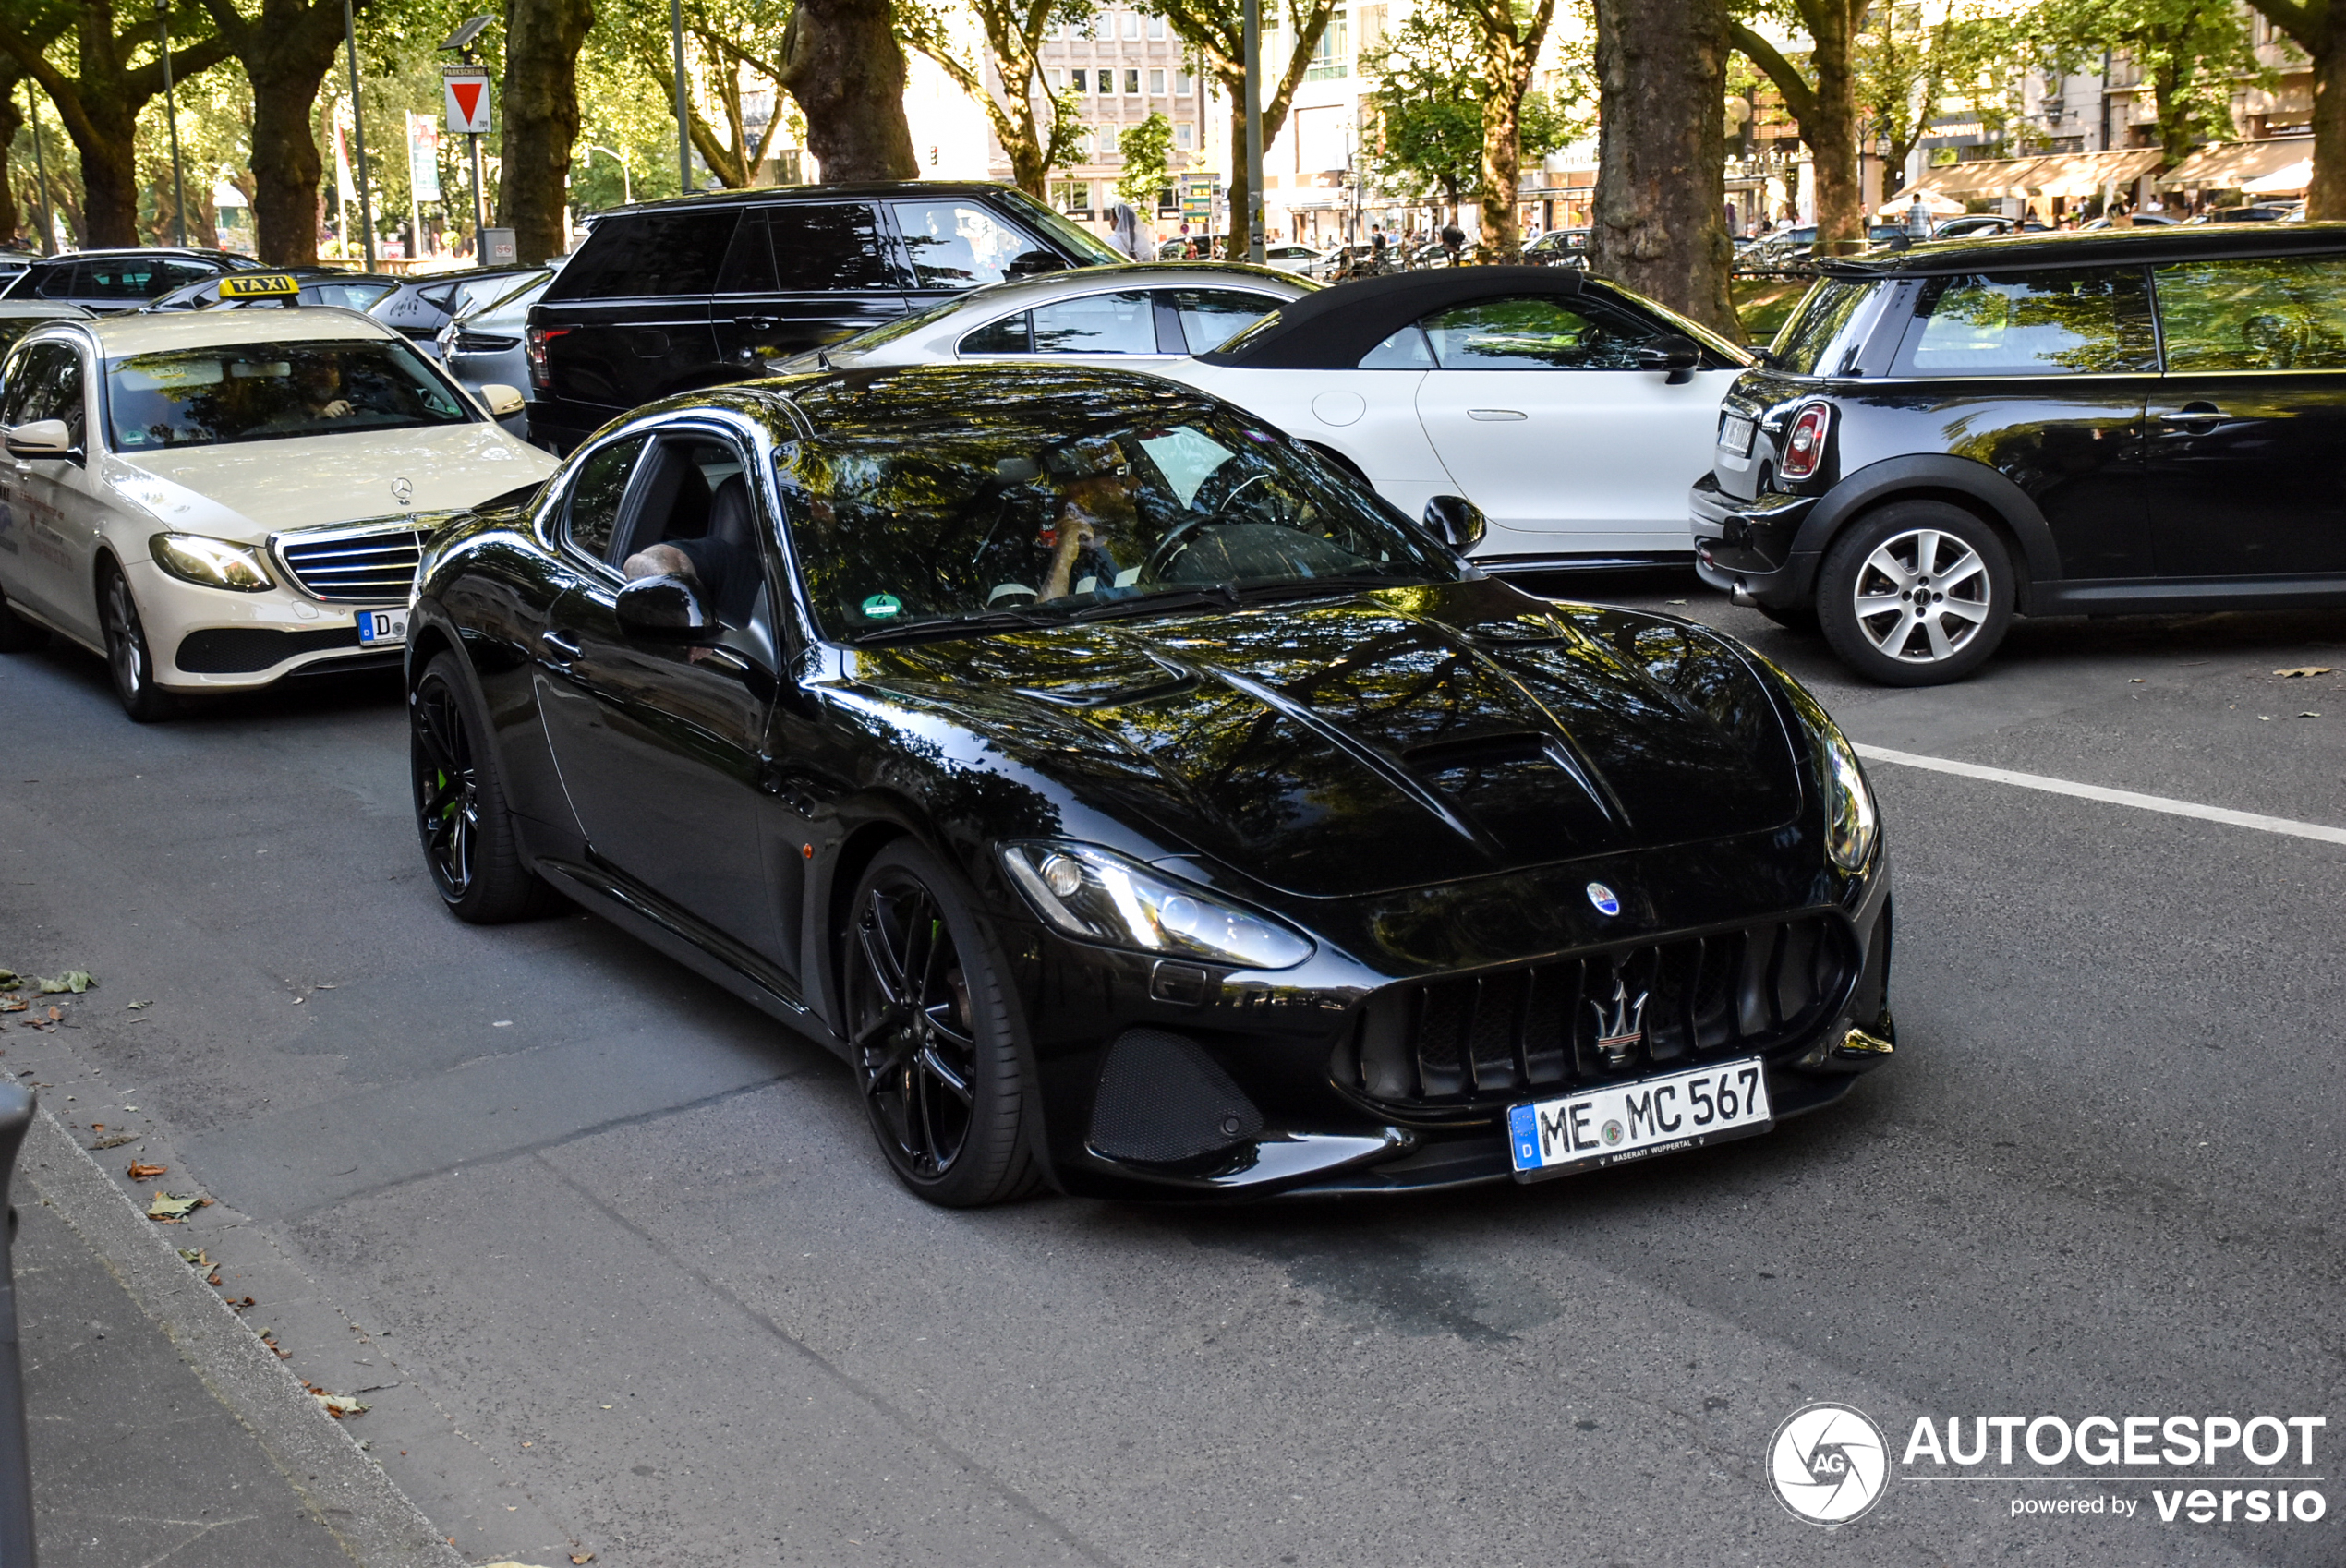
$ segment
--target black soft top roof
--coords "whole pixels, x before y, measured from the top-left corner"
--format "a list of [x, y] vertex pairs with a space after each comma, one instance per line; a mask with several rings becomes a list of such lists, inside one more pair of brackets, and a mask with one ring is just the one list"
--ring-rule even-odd
[[1460, 267], [1397, 274], [1347, 282], [1292, 301], [1245, 335], [1237, 345], [1196, 356], [1207, 364], [1254, 368], [1353, 369], [1361, 357], [1396, 332], [1433, 310], [1498, 296], [1547, 295], [1574, 297], [1582, 292], [1585, 275], [1577, 270], [1540, 267]]
[[2193, 224], [2072, 232], [2033, 232], [1921, 243], [1905, 249], [1818, 260], [1818, 271], [1832, 277], [1868, 279], [2055, 267], [2146, 265], [2246, 257], [2285, 257], [2324, 253], [2346, 256], [2346, 223]]

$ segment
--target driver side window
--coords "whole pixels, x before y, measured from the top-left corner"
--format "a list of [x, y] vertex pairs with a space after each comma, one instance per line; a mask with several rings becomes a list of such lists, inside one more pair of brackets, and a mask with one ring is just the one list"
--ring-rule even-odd
[[568, 498], [564, 532], [570, 546], [588, 559], [616, 566], [611, 553], [629, 482], [648, 438], [638, 435], [610, 443], [586, 458]]
[[67, 427], [74, 447], [83, 446], [85, 421], [80, 355], [70, 345], [53, 341], [28, 345], [6, 368], [5, 399], [0, 401], [0, 423], [10, 427], [44, 420], [62, 420]]
[[1549, 296], [1481, 301], [1428, 316], [1422, 323], [1440, 369], [1636, 369], [1638, 345], [1660, 334], [1652, 326], [1583, 299], [1567, 304]]

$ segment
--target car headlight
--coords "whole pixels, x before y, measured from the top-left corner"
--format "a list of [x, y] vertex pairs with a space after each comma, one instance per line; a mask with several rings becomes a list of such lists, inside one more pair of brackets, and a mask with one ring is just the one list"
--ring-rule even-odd
[[152, 536], [150, 551], [155, 562], [173, 576], [201, 585], [241, 592], [259, 592], [274, 586], [257, 549], [200, 536], [164, 533]]
[[1880, 832], [1878, 813], [1853, 748], [1837, 729], [1826, 729], [1821, 737], [1829, 778], [1828, 851], [1834, 864], [1845, 872], [1855, 873], [1862, 869], [1869, 858]]
[[1312, 942], [1286, 926], [1224, 902], [1194, 886], [1167, 878], [1133, 862], [1094, 846], [1070, 842], [1026, 842], [1003, 845], [1000, 852], [1008, 873], [1047, 921], [1071, 936], [1148, 952], [1179, 955], [1266, 970], [1286, 969], [1302, 961], [1314, 951]]

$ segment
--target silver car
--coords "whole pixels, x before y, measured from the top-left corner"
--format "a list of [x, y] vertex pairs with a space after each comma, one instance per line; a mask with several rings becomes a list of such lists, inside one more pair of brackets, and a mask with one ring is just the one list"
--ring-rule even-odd
[[1158, 369], [1217, 346], [1285, 303], [1313, 291], [1320, 285], [1290, 272], [1238, 264], [1183, 262], [1088, 267], [1027, 277], [980, 288], [818, 350], [767, 367], [771, 373], [836, 368], [1034, 357], [1143, 370]]
[[[550, 268], [509, 280], [516, 286], [464, 314], [452, 317], [438, 334], [437, 344], [443, 366], [468, 390], [478, 394], [483, 384], [499, 384], [526, 388], [531, 385], [524, 337], [529, 308], [536, 303], [555, 273]], [[501, 426], [518, 438], [528, 440], [526, 410], [501, 418]]]

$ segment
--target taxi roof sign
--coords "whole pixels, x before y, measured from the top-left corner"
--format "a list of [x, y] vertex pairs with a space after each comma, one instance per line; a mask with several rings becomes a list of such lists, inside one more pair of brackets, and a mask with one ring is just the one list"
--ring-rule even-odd
[[222, 298], [281, 297], [299, 295], [299, 282], [289, 272], [241, 272], [225, 275], [221, 279], [219, 292]]

